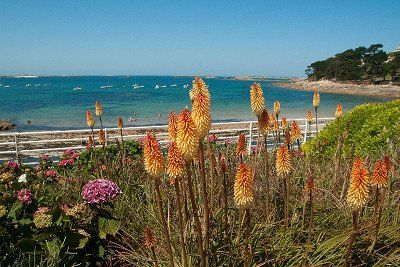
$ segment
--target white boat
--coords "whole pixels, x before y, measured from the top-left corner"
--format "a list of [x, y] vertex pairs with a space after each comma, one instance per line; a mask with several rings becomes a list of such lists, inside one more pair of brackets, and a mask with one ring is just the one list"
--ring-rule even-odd
[[28, 87], [32, 86], [32, 85], [28, 83], [27, 85], [26, 83], [26, 87]]
[[176, 87], [178, 85], [176, 84], [173, 84], [169, 86], [173, 87]]
[[113, 85], [106, 85], [99, 87], [102, 89], [109, 88], [113, 87]]
[[73, 90], [74, 91], [82, 90], [82, 88], [80, 87], [74, 87]]
[[9, 88], [11, 86], [8, 85], [6, 85], [2, 87], [6, 88]]
[[190, 85], [187, 84], [183, 85], [183, 89], [184, 87], [185, 89], [189, 87], [188, 86]]
[[166, 88], [167, 86], [166, 85], [162, 85], [162, 86], [159, 87], [161, 88]]
[[155, 87], [155, 89], [159, 89], [161, 87], [157, 84]]

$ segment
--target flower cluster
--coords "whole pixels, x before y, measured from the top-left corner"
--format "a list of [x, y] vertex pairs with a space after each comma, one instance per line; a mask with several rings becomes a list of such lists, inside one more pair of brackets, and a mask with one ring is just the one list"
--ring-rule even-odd
[[75, 160], [79, 158], [79, 154], [78, 154], [74, 151], [70, 149], [67, 149], [63, 154], [62, 158], [59, 163], [58, 165], [61, 166], [68, 166], [68, 165], [72, 166], [75, 162]]
[[86, 211], [86, 207], [85, 203], [75, 204], [72, 208], [67, 207], [69, 206], [65, 204], [62, 208], [65, 213], [67, 216], [71, 216], [75, 218], [78, 218], [80, 214], [84, 213]]
[[51, 216], [53, 215], [49, 214], [50, 210], [48, 207], [41, 207], [34, 213], [33, 218], [34, 219], [33, 221], [36, 227], [40, 229], [41, 228], [46, 228], [51, 226], [53, 217]]
[[56, 177], [57, 175], [57, 174], [56, 170], [52, 169], [51, 170], [47, 170], [45, 173], [45, 176], [48, 177]]
[[21, 203], [26, 204], [28, 205], [32, 203], [32, 194], [30, 190], [28, 189], [22, 189], [19, 191], [17, 191], [17, 198]]
[[0, 218], [6, 215], [7, 214], [7, 210], [5, 206], [1, 205], [0, 206]]
[[83, 187], [82, 193], [82, 197], [86, 202], [90, 204], [101, 203], [109, 202], [119, 196], [122, 192], [118, 186], [113, 182], [107, 179], [97, 179], [89, 182]]

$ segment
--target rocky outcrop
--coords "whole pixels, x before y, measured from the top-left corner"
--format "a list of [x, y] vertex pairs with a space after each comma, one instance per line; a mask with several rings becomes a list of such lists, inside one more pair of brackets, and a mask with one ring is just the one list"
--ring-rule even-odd
[[0, 131], [6, 131], [11, 129], [15, 127], [17, 125], [10, 122], [5, 120], [0, 120]]

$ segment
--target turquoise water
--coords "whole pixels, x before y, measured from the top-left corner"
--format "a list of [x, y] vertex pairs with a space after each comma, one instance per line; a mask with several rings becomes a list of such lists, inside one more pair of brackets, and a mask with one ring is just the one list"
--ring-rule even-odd
[[[122, 116], [126, 125], [136, 125], [163, 124], [167, 123], [169, 111], [173, 109], [177, 112], [186, 106], [190, 106], [188, 92], [191, 87], [192, 77], [148, 76], [79, 76], [75, 77], [4, 78], [0, 78], [0, 119], [8, 119], [17, 124], [17, 131], [82, 128], [86, 127], [85, 111], [89, 109], [94, 111], [94, 102], [99, 99], [104, 109], [104, 124], [108, 127], [115, 127], [118, 116]], [[205, 80], [211, 93], [211, 109], [213, 121], [235, 121], [255, 119], [250, 109], [249, 88], [252, 82], [228, 80], [210, 78]], [[305, 92], [276, 87], [271, 84], [274, 80], [261, 82], [269, 111], [275, 100], [279, 100], [281, 104], [282, 116], [290, 118], [305, 117], [306, 111], [312, 108], [312, 92]], [[385, 101], [385, 99], [360, 96], [355, 96], [328, 94], [321, 94], [321, 105], [319, 111], [320, 116], [333, 116], [337, 102], [341, 102], [345, 112], [358, 104], [370, 102]], [[128, 117], [137, 117], [137, 122], [128, 122]], [[166, 84], [165, 88], [154, 89], [157, 84], [161, 86]], [[133, 84], [145, 87], [134, 89]], [[189, 84], [188, 88], [183, 88], [184, 84]], [[79, 86], [81, 90], [72, 90]], [[176, 87], [170, 86], [176, 83]]]

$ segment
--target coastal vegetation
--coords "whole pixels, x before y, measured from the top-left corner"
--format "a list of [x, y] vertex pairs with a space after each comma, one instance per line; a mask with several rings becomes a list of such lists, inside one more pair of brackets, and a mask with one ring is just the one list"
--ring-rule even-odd
[[398, 49], [390, 53], [384, 52], [382, 44], [374, 44], [367, 47], [358, 47], [353, 49], [349, 49], [327, 59], [317, 61], [309, 65], [305, 71], [309, 79], [314, 80], [319, 80], [323, 79], [341, 81], [353, 81], [373, 83], [399, 82], [400, 78], [400, 50]]
[[103, 130], [102, 122], [107, 113], [97, 101], [94, 113], [87, 111], [87, 125], [93, 130], [96, 124], [101, 128], [97, 137], [92, 130], [86, 149], [79, 153], [68, 149], [56, 164], [48, 155], [42, 155], [39, 165], [32, 167], [6, 161], [0, 168], [0, 264], [14, 266], [103, 265], [142, 266], [379, 266], [400, 264], [400, 245], [398, 235], [400, 228], [400, 194], [399, 101], [359, 106], [345, 115], [339, 102], [335, 112], [336, 120], [322, 130], [319, 121], [320, 95], [316, 92], [310, 102], [315, 110], [307, 112], [307, 123], [316, 127], [316, 137], [302, 146], [303, 135], [298, 124], [280, 116], [284, 108], [277, 99], [272, 107], [266, 107], [262, 85], [255, 83], [250, 88], [251, 109], [258, 121], [258, 133], [257, 144], [248, 150], [245, 133], [238, 133], [237, 139], [224, 141], [209, 132], [211, 121], [210, 109], [212, 97], [203, 79], [195, 78], [191, 92], [192, 109], [184, 108], [177, 114], [170, 112], [167, 147], [160, 146], [155, 132], [146, 133], [146, 137], [135, 142], [123, 141], [124, 122], [120, 118], [116, 123], [122, 135], [117, 145], [109, 145]]

